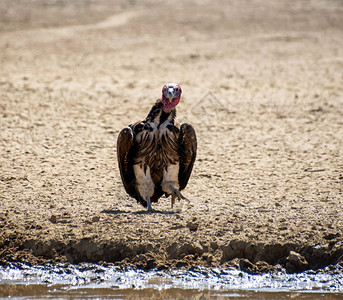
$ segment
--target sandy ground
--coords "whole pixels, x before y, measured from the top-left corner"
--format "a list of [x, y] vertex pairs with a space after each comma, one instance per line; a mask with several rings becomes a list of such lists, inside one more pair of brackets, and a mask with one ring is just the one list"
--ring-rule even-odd
[[[343, 1], [275, 1], [269, 0], [237, 1], [94, 1], [2, 0], [0, 7], [0, 262], [25, 261], [38, 264], [47, 260], [77, 263], [82, 261], [133, 264], [143, 268], [190, 267], [194, 265], [215, 266], [235, 265], [252, 272], [268, 270], [281, 263], [289, 272], [318, 267], [343, 261]], [[172, 211], [169, 199], [162, 198], [153, 207], [157, 212], [149, 214], [124, 192], [118, 170], [115, 145], [118, 133], [125, 125], [145, 117], [166, 82], [178, 82], [183, 88], [183, 97], [178, 107], [178, 121], [192, 123], [198, 135], [198, 156], [193, 173], [184, 194], [190, 201], [179, 202]]]

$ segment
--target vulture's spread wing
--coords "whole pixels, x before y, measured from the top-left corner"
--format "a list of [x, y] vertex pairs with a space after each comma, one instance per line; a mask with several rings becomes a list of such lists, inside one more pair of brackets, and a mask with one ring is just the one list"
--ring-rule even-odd
[[117, 142], [117, 155], [118, 163], [122, 180], [126, 191], [130, 196], [136, 198], [137, 194], [135, 187], [135, 180], [136, 180], [133, 168], [133, 148], [134, 138], [132, 129], [129, 127], [125, 127], [119, 134]]
[[179, 180], [180, 190], [183, 190], [186, 186], [188, 182], [193, 166], [196, 157], [197, 145], [197, 141], [195, 131], [191, 125], [185, 123], [181, 125], [179, 134], [178, 143], [178, 151], [180, 160], [179, 161], [180, 164], [179, 175], [178, 174]]

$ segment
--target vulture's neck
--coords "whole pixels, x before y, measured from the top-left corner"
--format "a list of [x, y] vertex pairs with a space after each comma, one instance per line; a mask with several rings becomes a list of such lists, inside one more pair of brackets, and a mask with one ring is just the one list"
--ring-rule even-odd
[[161, 124], [167, 120], [171, 122], [174, 122], [175, 117], [176, 113], [176, 109], [174, 109], [176, 108], [172, 109], [170, 113], [167, 113], [163, 111], [163, 108], [160, 116], [160, 120], [159, 123]]
[[147, 121], [155, 123], [158, 126], [167, 120], [173, 123], [176, 116], [176, 109], [174, 108], [168, 113], [164, 112], [163, 109], [163, 105], [161, 101], [162, 100], [157, 100], [156, 102], [151, 109], [146, 119]]

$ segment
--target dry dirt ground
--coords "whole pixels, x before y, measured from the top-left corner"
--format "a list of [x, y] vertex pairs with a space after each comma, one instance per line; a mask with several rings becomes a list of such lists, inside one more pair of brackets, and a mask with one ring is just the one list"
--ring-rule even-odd
[[[82, 261], [133, 264], [142, 268], [190, 267], [195, 265], [214, 266], [235, 265], [251, 272], [269, 270], [279, 263], [291, 272], [343, 261], [343, 1], [334, 0], [292, 1], [253, 0], [211, 1], [95, 1], [1, 0], [0, 8], [0, 262], [21, 261], [39, 264], [48, 260], [77, 263]], [[127, 124], [145, 117], [166, 82], [177, 82], [183, 87], [183, 97], [178, 107], [178, 122], [192, 122], [198, 136], [198, 154], [193, 173], [184, 194], [190, 200], [178, 203], [174, 209], [170, 209], [170, 199], [161, 198], [153, 207], [157, 212], [149, 214], [125, 193], [120, 179], [116, 158], [116, 139], [119, 132]]]

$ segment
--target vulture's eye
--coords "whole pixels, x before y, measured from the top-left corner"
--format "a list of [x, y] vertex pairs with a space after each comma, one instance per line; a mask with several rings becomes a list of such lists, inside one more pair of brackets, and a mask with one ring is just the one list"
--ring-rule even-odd
[[178, 91], [179, 91], [179, 88], [177, 86], [175, 90]]

